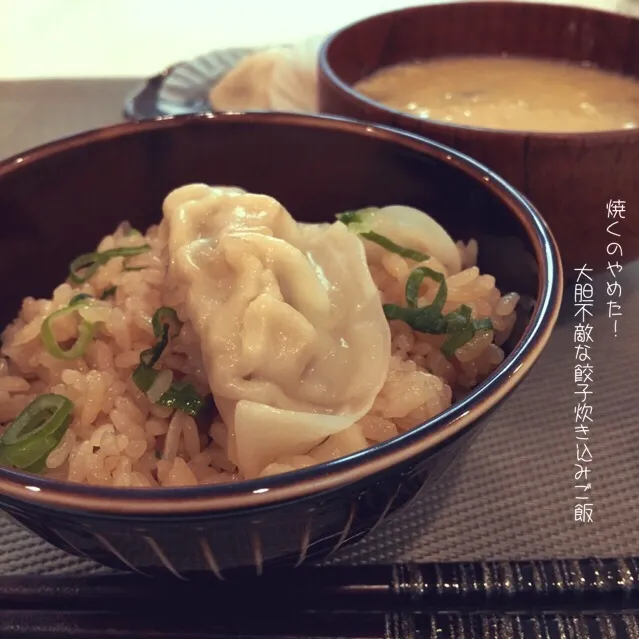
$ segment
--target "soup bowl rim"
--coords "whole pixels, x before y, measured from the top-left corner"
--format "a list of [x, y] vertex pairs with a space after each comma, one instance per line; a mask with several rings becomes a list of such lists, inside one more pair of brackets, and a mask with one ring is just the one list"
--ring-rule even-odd
[[[388, 17], [403, 14], [426, 12], [434, 7], [449, 6], [473, 7], [490, 6], [505, 7], [503, 0], [437, 0], [429, 4], [417, 5], [386, 11], [355, 20], [331, 34], [322, 42], [318, 55], [318, 67], [319, 75], [353, 104], [365, 105], [369, 114], [392, 116], [396, 119], [395, 126], [401, 126], [403, 120], [413, 123], [421, 123], [427, 127], [439, 127], [465, 134], [518, 138], [524, 139], [533, 136], [537, 139], [552, 142], [560, 141], [581, 143], [584, 137], [588, 143], [604, 143], [627, 142], [628, 136], [639, 135], [639, 127], [632, 129], [615, 129], [596, 131], [572, 132], [493, 128], [468, 125], [437, 120], [423, 119], [371, 99], [342, 79], [329, 60], [330, 48], [338, 38], [349, 36], [354, 28]], [[612, 11], [579, 6], [516, 0], [507, 2], [508, 8], [523, 6], [532, 11], [541, 9], [554, 11], [560, 13], [569, 10], [592, 15], [593, 20], [604, 15], [639, 23], [639, 18]], [[559, 62], [566, 62], [559, 59], [533, 56], [533, 58]], [[373, 70], [367, 77], [386, 67], [380, 66]], [[639, 75], [622, 76], [632, 78], [639, 82]]]
[[436, 416], [401, 435], [352, 455], [304, 469], [257, 479], [231, 483], [188, 487], [134, 488], [99, 487], [52, 479], [0, 467], [0, 493], [5, 499], [74, 511], [88, 511], [111, 515], [144, 515], [193, 514], [256, 508], [336, 490], [405, 463], [459, 433], [485, 414], [515, 388], [533, 365], [548, 342], [558, 317], [563, 288], [562, 264], [556, 242], [544, 220], [526, 198], [491, 171], [468, 156], [418, 135], [381, 125], [375, 125], [343, 117], [269, 112], [225, 112], [168, 116], [136, 122], [121, 123], [88, 131], [36, 147], [0, 162], [0, 189], [4, 177], [26, 166], [87, 145], [138, 135], [142, 133], [201, 125], [247, 124], [337, 130], [357, 137], [372, 138], [431, 158], [437, 162], [451, 165], [500, 199], [524, 229], [533, 247], [539, 270], [537, 303], [518, 343], [495, 371], [464, 398]]

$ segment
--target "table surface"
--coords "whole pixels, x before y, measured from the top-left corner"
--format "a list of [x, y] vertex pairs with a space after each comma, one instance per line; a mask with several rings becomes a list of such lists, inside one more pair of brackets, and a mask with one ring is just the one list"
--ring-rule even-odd
[[[420, 0], [323, 0], [319, 2], [295, 2], [291, 0], [94, 0], [0, 0], [0, 79], [107, 78], [149, 76], [177, 61], [191, 58], [211, 50], [230, 47], [277, 44], [329, 32], [364, 16], [420, 3]], [[561, 4], [587, 5], [595, 8], [639, 14], [639, 0], [564, 0]]]

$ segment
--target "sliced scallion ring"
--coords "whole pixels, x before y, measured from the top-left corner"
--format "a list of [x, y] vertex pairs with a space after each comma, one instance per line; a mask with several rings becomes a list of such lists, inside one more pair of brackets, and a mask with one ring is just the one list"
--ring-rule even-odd
[[40, 459], [29, 466], [22, 469], [24, 472], [28, 472], [34, 474], [39, 474], [46, 469], [46, 462], [48, 455], [46, 454]]
[[69, 399], [63, 396], [54, 394], [46, 394], [40, 396], [31, 402], [9, 426], [0, 439], [0, 461], [5, 464], [29, 472], [40, 472], [44, 467], [48, 454], [57, 446], [67, 429], [72, 419], [74, 405]]
[[10, 446], [0, 446], [0, 459], [7, 465], [23, 470], [34, 467], [38, 467], [42, 466], [38, 462], [46, 461], [46, 457], [57, 445], [59, 440], [51, 436], [47, 436], [27, 441], [23, 443]]
[[405, 290], [405, 296], [409, 307], [413, 308], [417, 308], [417, 303], [419, 291], [423, 280], [427, 277], [439, 284], [439, 288], [431, 305], [441, 312], [445, 304], [448, 294], [446, 281], [443, 274], [423, 266], [416, 268], [412, 271], [407, 279]]
[[134, 247], [122, 247], [100, 252], [94, 252], [81, 255], [71, 262], [69, 269], [69, 277], [73, 283], [78, 284], [86, 283], [97, 271], [99, 267], [105, 264], [112, 259], [118, 257], [132, 257], [143, 253], [149, 251], [151, 247], [147, 244]]
[[69, 303], [69, 307], [77, 305], [83, 301], [93, 299], [91, 295], [87, 294], [78, 294], [71, 299]]
[[[79, 256], [72, 261], [69, 267], [70, 274], [69, 276], [72, 282], [78, 284], [84, 283], [92, 277], [102, 263], [100, 260], [98, 253], [88, 253]], [[83, 275], [79, 275], [81, 271]]]
[[40, 333], [42, 341], [47, 351], [54, 357], [58, 359], [70, 360], [74, 360], [83, 356], [88, 346], [94, 337], [96, 328], [95, 324], [81, 318], [78, 327], [78, 337], [72, 346], [68, 349], [63, 349], [58, 342], [53, 332], [53, 324], [57, 319], [76, 312], [80, 306], [88, 304], [91, 299], [91, 296], [81, 294], [74, 297], [71, 301], [70, 305], [53, 313], [46, 318], [42, 324]]
[[35, 437], [54, 435], [62, 427], [66, 419], [72, 415], [74, 405], [68, 398], [55, 394], [43, 394], [31, 402], [10, 425], [0, 439], [2, 445], [14, 445]]

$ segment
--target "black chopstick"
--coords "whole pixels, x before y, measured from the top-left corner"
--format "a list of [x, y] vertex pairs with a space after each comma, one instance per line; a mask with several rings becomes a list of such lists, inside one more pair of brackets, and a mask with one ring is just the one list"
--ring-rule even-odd
[[126, 612], [163, 610], [178, 603], [182, 610], [198, 610], [204, 597], [220, 614], [241, 604], [257, 612], [291, 608], [300, 611], [435, 612], [443, 610], [472, 611], [497, 607], [504, 612], [520, 610], [539, 611], [581, 609], [597, 606], [618, 611], [639, 604], [639, 559], [592, 559], [547, 561], [377, 565], [369, 566], [314, 566], [292, 570], [266, 570], [263, 577], [253, 578], [180, 582], [173, 579], [153, 579], [132, 575], [106, 575], [81, 577], [25, 576], [0, 577], [0, 610]]
[[280, 615], [257, 616], [238, 606], [233, 619], [219, 620], [214, 610], [202, 606], [200, 615], [195, 616], [176, 608], [170, 613], [165, 610], [154, 615], [144, 615], [133, 611], [128, 613], [31, 611], [0, 611], [0, 638], [7, 639], [21, 638], [36, 639], [204, 639], [240, 638], [245, 639], [333, 639], [337, 638], [352, 639], [552, 639], [636, 639], [639, 623], [636, 613], [611, 613], [604, 610], [588, 611], [572, 614], [558, 613], [534, 615], [529, 613], [504, 614], [499, 612], [460, 614], [453, 612], [423, 615], [411, 613], [347, 613], [343, 612], [299, 613], [292, 610]]

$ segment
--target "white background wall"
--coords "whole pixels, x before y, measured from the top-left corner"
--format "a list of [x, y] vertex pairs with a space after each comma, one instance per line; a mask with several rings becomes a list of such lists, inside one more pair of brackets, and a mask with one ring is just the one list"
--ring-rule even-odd
[[[367, 15], [420, 3], [420, 0], [405, 1], [399, 0], [0, 0], [0, 79], [23, 79], [85, 77], [145, 77], [156, 73], [170, 64], [219, 48], [283, 43], [326, 33]], [[583, 4], [606, 9], [639, 10], [639, 0], [564, 0], [564, 3]]]

